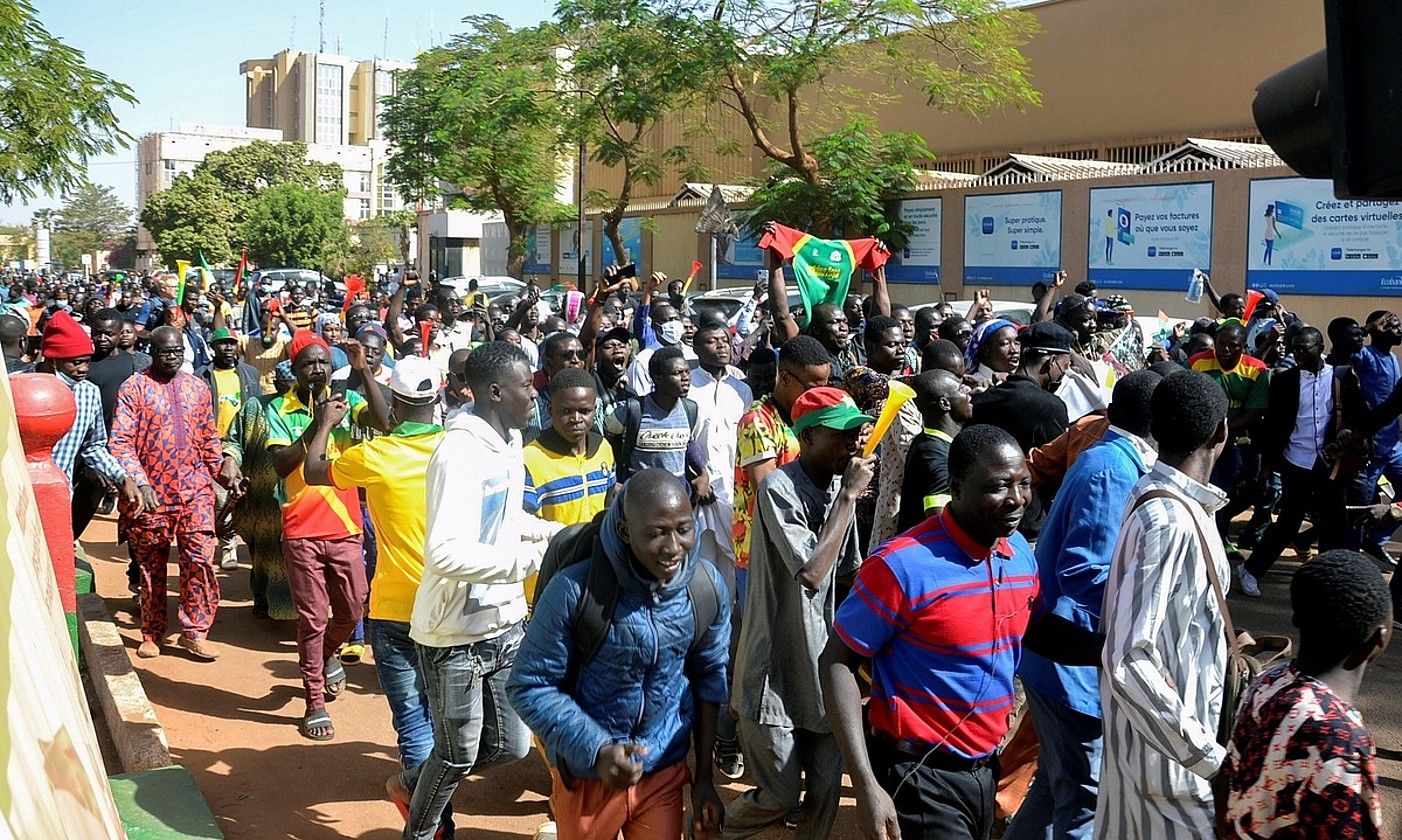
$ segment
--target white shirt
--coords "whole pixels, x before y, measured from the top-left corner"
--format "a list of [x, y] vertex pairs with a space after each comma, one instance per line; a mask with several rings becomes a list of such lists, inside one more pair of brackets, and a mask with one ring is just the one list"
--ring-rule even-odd
[[1299, 406], [1295, 424], [1284, 453], [1285, 460], [1297, 467], [1308, 470], [1313, 469], [1324, 445], [1325, 431], [1333, 411], [1333, 388], [1334, 368], [1326, 364], [1317, 375], [1300, 367]]
[[743, 372], [732, 366], [727, 366], [718, 379], [699, 366], [691, 372], [691, 388], [687, 397], [698, 405], [698, 443], [706, 452], [709, 477], [718, 501], [724, 501], [728, 506], [733, 503], [734, 468], [739, 420], [753, 400], [752, 390], [743, 380]]
[[[1218, 771], [1226, 752], [1215, 740], [1222, 707], [1227, 650], [1224, 619], [1206, 572], [1206, 562], [1213, 563], [1224, 586], [1230, 585], [1230, 568], [1211, 515], [1227, 501], [1217, 488], [1201, 484], [1166, 463], [1158, 462], [1134, 489], [1116, 546], [1106, 587], [1101, 630], [1106, 634], [1100, 682], [1103, 712], [1104, 749], [1094, 833], [1095, 840], [1196, 840], [1215, 836], [1213, 799], [1209, 779]], [[1152, 499], [1133, 510], [1139, 496], [1156, 489], [1167, 490], [1179, 499]]]

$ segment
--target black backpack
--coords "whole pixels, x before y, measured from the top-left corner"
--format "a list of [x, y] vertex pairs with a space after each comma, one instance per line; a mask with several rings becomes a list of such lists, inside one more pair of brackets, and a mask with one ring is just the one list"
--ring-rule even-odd
[[[599, 512], [591, 522], [567, 526], [552, 538], [547, 548], [537, 577], [535, 590], [539, 598], [552, 578], [564, 569], [593, 558], [573, 619], [574, 648], [567, 667], [565, 686], [572, 687], [583, 667], [597, 656], [605, 640], [617, 606], [619, 587], [617, 576], [604, 551], [600, 531], [605, 512]], [[694, 626], [688, 656], [697, 650], [703, 637], [719, 612], [719, 596], [710, 572], [703, 567], [695, 569], [687, 588]]]
[[[643, 408], [643, 397], [631, 397], [626, 402], [624, 431], [615, 457], [618, 483], [626, 481], [631, 474], [631, 459], [636, 448], [642, 420]], [[692, 400], [682, 396], [681, 401], [687, 418], [691, 439], [695, 440], [697, 433], [697, 426], [699, 414], [699, 406]]]

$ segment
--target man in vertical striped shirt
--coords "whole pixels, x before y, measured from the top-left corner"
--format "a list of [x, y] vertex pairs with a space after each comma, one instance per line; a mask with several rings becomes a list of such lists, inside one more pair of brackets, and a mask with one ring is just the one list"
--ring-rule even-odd
[[[860, 569], [852, 592], [836, 611], [833, 639], [825, 650], [821, 670], [825, 708], [855, 788], [865, 836], [926, 840], [986, 840], [994, 819], [998, 748], [1007, 731], [1014, 703], [1013, 680], [1024, 644], [1066, 665], [1097, 662], [1101, 638], [1045, 610], [1040, 597], [1036, 559], [1017, 527], [1031, 497], [1031, 483], [1022, 450], [1011, 434], [990, 425], [975, 425], [961, 431], [951, 444], [948, 462], [951, 499], [942, 512], [882, 546]], [[872, 682], [868, 731], [863, 724], [857, 672], [870, 659]]]
[[[1095, 821], [1096, 840], [1196, 840], [1214, 835], [1213, 781], [1226, 755], [1216, 736], [1222, 712], [1227, 648], [1223, 617], [1208, 577], [1207, 564], [1212, 562], [1219, 580], [1229, 582], [1229, 566], [1222, 543], [1213, 537], [1213, 515], [1228, 498], [1208, 480], [1228, 437], [1228, 396], [1205, 374], [1186, 371], [1167, 376], [1155, 389], [1151, 401], [1151, 432], [1158, 444], [1158, 462], [1135, 487], [1113, 556], [1101, 620], [1105, 636], [1101, 680], [1104, 738], [1103, 761]], [[1156, 490], [1169, 495], [1142, 500]]]

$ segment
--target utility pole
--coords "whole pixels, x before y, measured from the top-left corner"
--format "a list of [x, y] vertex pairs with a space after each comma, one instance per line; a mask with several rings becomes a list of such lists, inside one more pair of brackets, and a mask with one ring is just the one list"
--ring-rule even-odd
[[586, 214], [585, 199], [585, 168], [587, 160], [585, 142], [581, 138], [578, 148], [578, 153], [576, 181], [577, 219], [576, 242], [576, 253], [578, 257], [577, 267], [576, 288], [583, 293], [587, 293], [586, 284], [587, 268], [583, 246], [585, 242], [585, 218]]
[[320, 0], [319, 5], [319, 45], [318, 52], [325, 52], [324, 24], [325, 20], [325, 0]]

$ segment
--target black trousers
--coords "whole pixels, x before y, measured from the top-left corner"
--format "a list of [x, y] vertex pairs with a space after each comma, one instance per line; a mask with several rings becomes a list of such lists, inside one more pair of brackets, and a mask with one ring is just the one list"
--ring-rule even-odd
[[893, 750], [888, 742], [868, 737], [869, 757], [878, 782], [892, 797], [897, 813], [902, 840], [986, 840], [990, 837], [996, 813], [995, 795], [997, 782], [996, 761], [971, 770], [950, 770], [932, 766], [921, 757]]
[[74, 539], [80, 539], [83, 532], [90, 523], [106, 494], [106, 486], [101, 477], [94, 471], [79, 457], [75, 462], [71, 506], [71, 520]]
[[1279, 469], [1281, 481], [1281, 497], [1277, 507], [1277, 518], [1266, 531], [1245, 565], [1252, 575], [1259, 578], [1269, 571], [1284, 549], [1299, 533], [1307, 513], [1313, 521], [1321, 552], [1342, 547], [1347, 539], [1344, 505], [1347, 481], [1329, 479], [1330, 467], [1318, 461], [1313, 469], [1307, 470], [1283, 461]]

